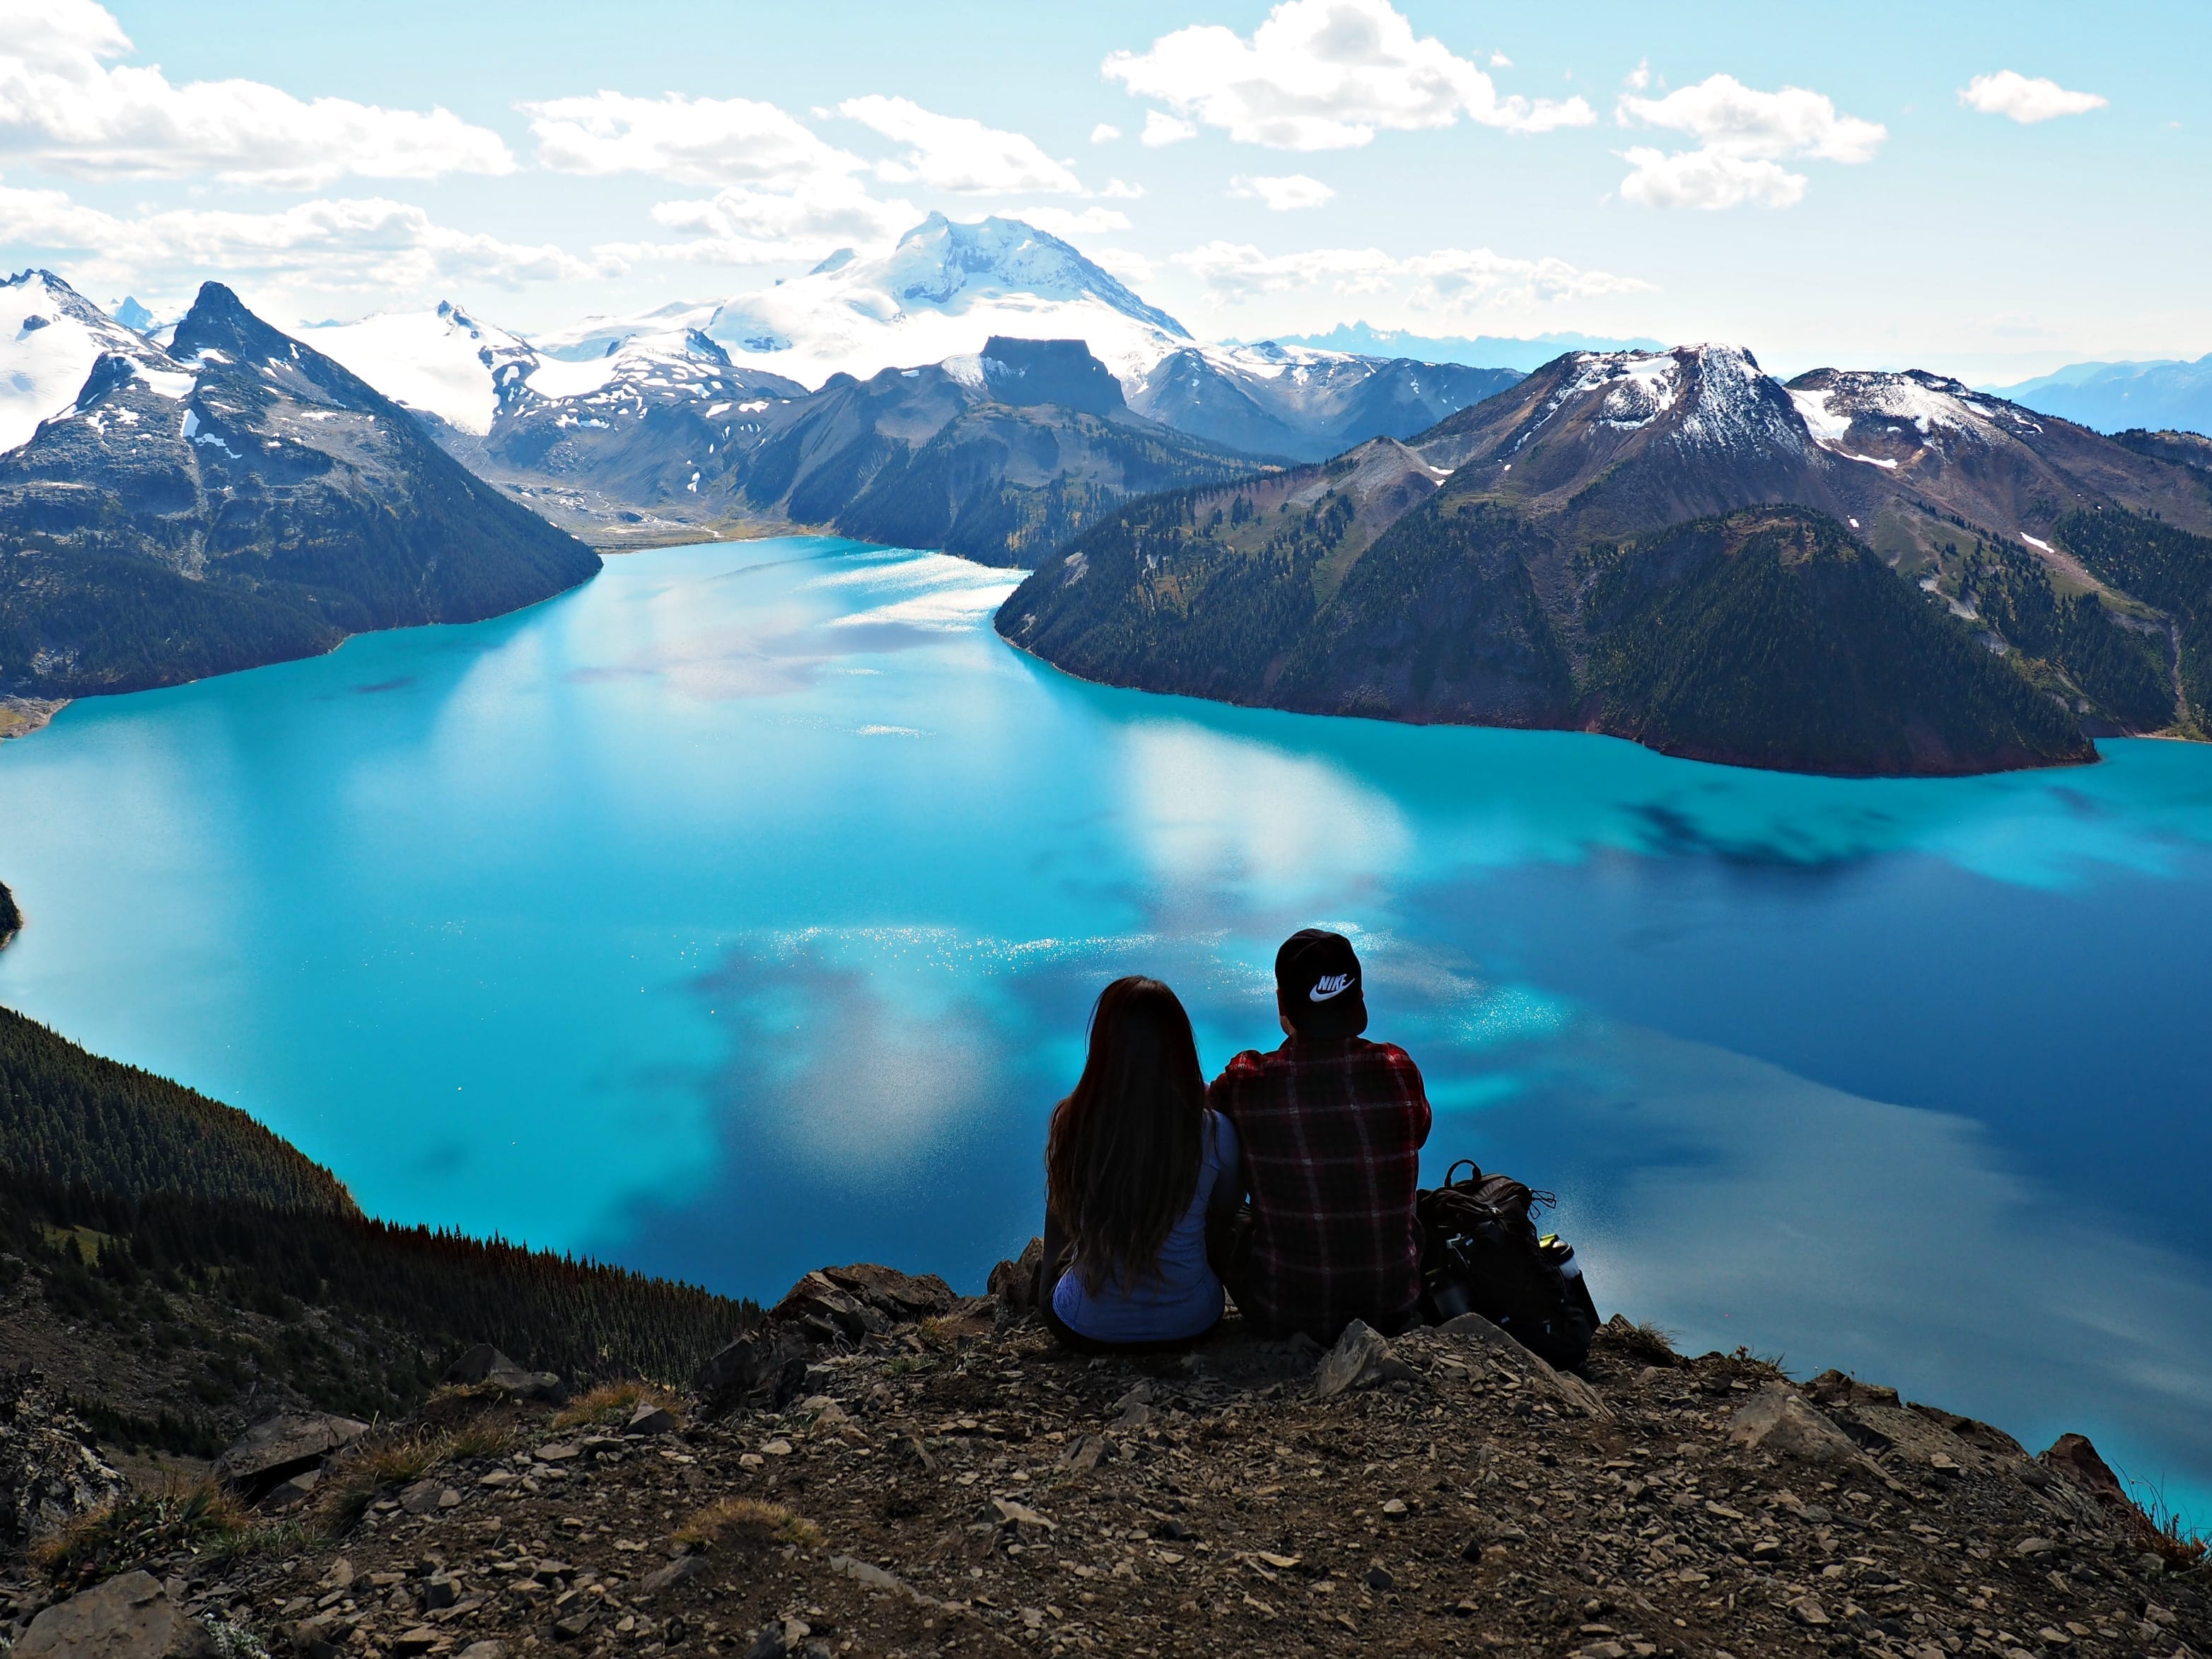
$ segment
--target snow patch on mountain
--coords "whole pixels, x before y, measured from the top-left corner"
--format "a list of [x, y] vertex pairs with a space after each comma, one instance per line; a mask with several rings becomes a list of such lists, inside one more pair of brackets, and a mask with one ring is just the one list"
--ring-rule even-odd
[[76, 404], [95, 366], [105, 355], [118, 354], [141, 365], [157, 356], [143, 337], [123, 326], [48, 270], [27, 270], [0, 281], [0, 451], [13, 449], [29, 441], [41, 422], [69, 411]]
[[378, 313], [350, 324], [322, 325], [313, 332], [313, 345], [389, 398], [418, 411], [432, 414], [459, 430], [481, 436], [489, 432], [504, 392], [509, 393], [538, 366], [538, 354], [528, 342], [500, 328], [481, 322], [450, 302], [441, 302], [433, 311]]

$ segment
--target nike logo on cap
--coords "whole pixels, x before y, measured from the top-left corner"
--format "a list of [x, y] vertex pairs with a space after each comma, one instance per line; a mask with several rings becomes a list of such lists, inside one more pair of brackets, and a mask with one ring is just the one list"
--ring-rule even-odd
[[1310, 992], [1310, 1000], [1318, 1003], [1332, 1000], [1351, 987], [1352, 977], [1349, 973], [1322, 977]]

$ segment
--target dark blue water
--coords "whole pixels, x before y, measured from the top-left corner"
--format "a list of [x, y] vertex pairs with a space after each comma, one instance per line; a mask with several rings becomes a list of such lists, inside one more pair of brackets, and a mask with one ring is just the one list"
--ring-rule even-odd
[[2212, 749], [2114, 743], [2099, 767], [1973, 781], [1850, 782], [1700, 767], [1582, 735], [1410, 728], [1237, 710], [1081, 685], [1005, 648], [987, 623], [1012, 578], [940, 556], [787, 540], [629, 556], [580, 592], [499, 623], [361, 638], [327, 659], [68, 708], [49, 730], [0, 750], [0, 867], [32, 921], [0, 963], [0, 997], [87, 1043], [248, 1108], [337, 1170], [374, 1212], [496, 1231], [763, 1296], [823, 1260], [890, 1259], [969, 1285], [1036, 1229], [1042, 1120], [1078, 1066], [1084, 1011], [1105, 979], [1139, 969], [1168, 977], [1192, 1006], [1208, 1064], [1274, 1037], [1267, 965], [1283, 933], [1315, 921], [1353, 932], [1368, 958], [1375, 1030], [1413, 1050], [1438, 1108], [1434, 1164], [1466, 1153], [1557, 1189], [1604, 1307], [1809, 1370], [1837, 1364], [2044, 1442], [2073, 1428], [2184, 1498], [2212, 1480], [2212, 1218], [2203, 1200], [2212, 1035], [2203, 965], [2212, 925]]

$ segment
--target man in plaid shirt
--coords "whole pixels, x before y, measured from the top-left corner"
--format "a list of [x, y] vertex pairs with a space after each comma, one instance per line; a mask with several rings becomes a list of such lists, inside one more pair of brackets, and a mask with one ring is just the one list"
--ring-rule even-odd
[[1272, 1053], [1239, 1053], [1209, 1088], [1207, 1104], [1228, 1117], [1242, 1143], [1243, 1179], [1252, 1196], [1249, 1252], [1232, 1271], [1231, 1289], [1243, 1313], [1279, 1332], [1302, 1330], [1328, 1344], [1355, 1317], [1390, 1335], [1419, 1319], [1420, 1235], [1414, 1208], [1420, 1149], [1431, 1131], [1431, 1114], [1419, 1070], [1402, 1048], [1360, 1039], [1367, 1023], [1358, 958], [1343, 935], [1307, 928], [1284, 943], [1276, 960], [1279, 1011], [1288, 1040]]

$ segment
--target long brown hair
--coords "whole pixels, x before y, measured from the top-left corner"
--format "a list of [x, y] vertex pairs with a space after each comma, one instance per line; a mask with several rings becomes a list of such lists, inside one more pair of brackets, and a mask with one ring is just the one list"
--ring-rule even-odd
[[1074, 1089], [1053, 1111], [1047, 1151], [1048, 1203], [1075, 1245], [1077, 1267], [1086, 1290], [1096, 1295], [1110, 1279], [1127, 1285], [1156, 1267], [1160, 1250], [1194, 1194], [1200, 1170], [1205, 1085], [1188, 1015], [1170, 988], [1156, 979], [1135, 975], [1118, 979], [1103, 990], [1091, 1014], [1085, 1067]]

